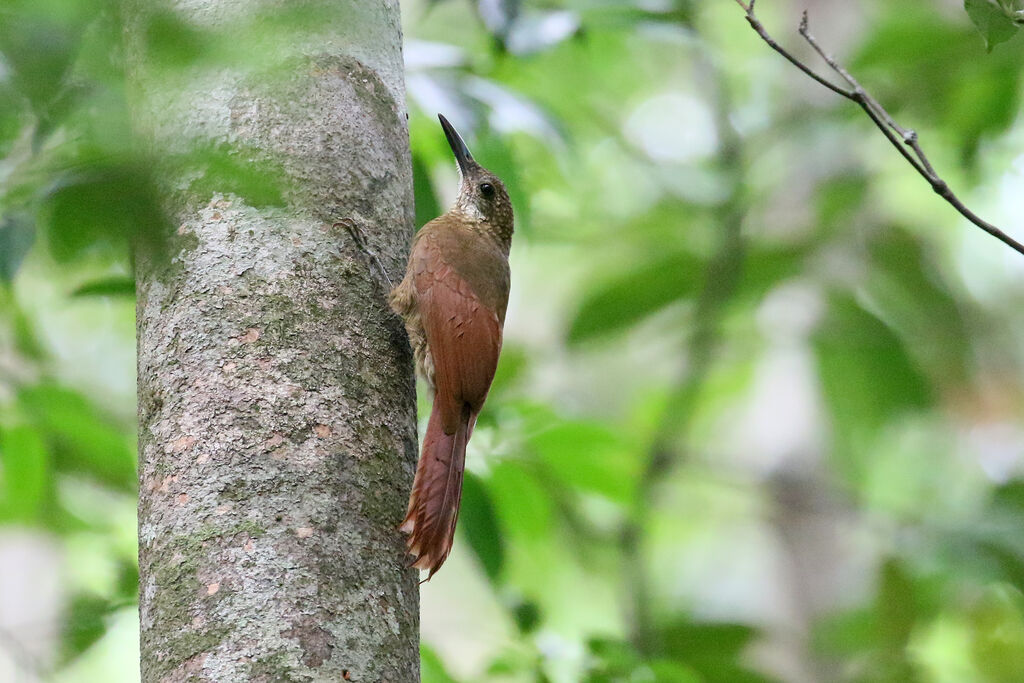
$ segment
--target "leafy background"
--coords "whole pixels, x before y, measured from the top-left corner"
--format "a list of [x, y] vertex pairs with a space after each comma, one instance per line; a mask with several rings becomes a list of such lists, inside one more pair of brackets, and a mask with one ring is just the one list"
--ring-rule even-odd
[[[1024, 679], [1024, 260], [963, 221], [929, 191], [857, 110], [802, 77], [750, 32], [736, 3], [681, 0], [409, 0], [403, 6], [418, 223], [433, 217], [451, 200], [457, 176], [433, 114], [442, 110], [464, 131], [476, 156], [508, 182], [518, 215], [506, 346], [494, 389], [471, 445], [458, 543], [444, 571], [423, 587], [423, 681], [670, 681], [674, 682], [839, 681], [1006, 682]], [[119, 6], [106, 0], [6, 0], [0, 14], [0, 681], [137, 681], [134, 436], [134, 322], [129, 244], [140, 222], [156, 214], [146, 161], [133, 150], [126, 100]], [[815, 32], [899, 119], [918, 130], [938, 169], [978, 213], [1024, 238], [1024, 120], [1021, 116], [1021, 9], [1015, 0], [866, 2], [761, 0], [757, 10], [772, 32], [806, 55], [793, 29], [805, 3]], [[200, 61], [259, 59], [236, 34], [230, 42], [159, 13], [140, 31], [170, 77]], [[200, 149], [187, 158], [254, 203], [278, 197], [273, 175], [246, 168], [237, 149]], [[302, 13], [256, 17], [247, 32], [303, 30]]]

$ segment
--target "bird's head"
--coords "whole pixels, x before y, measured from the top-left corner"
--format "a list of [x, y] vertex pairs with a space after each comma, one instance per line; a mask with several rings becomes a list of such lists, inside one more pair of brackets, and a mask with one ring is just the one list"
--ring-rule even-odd
[[499, 178], [476, 162], [462, 138], [453, 126], [444, 116], [439, 114], [438, 117], [459, 167], [461, 181], [458, 196], [451, 211], [461, 214], [472, 221], [482, 223], [485, 229], [494, 233], [507, 247], [510, 242], [513, 229], [513, 209], [507, 190]]

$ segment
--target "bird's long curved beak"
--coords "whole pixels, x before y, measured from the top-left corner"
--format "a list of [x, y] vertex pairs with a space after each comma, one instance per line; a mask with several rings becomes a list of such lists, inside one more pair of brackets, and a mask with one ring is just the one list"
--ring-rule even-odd
[[475, 162], [467, 146], [459, 134], [454, 127], [442, 114], [437, 114], [447, 139], [462, 173], [464, 175], [468, 172], [470, 168]]

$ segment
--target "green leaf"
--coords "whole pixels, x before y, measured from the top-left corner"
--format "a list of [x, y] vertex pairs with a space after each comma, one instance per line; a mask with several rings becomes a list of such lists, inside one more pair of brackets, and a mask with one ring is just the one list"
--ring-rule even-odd
[[759, 303], [770, 290], [781, 282], [797, 275], [801, 272], [805, 264], [807, 253], [805, 248], [790, 247], [782, 248], [767, 248], [757, 245], [746, 253], [731, 302], [750, 305]]
[[998, 3], [991, 0], [963, 0], [966, 12], [985, 40], [987, 49], [990, 53], [995, 45], [1006, 41], [1013, 37], [1017, 31], [1019, 26], [1015, 21], [1016, 16], [1011, 6], [1005, 2]]
[[1015, 683], [1021, 680], [1021, 654], [1024, 650], [1024, 597], [1017, 588], [1002, 583], [987, 588], [983, 596], [970, 612], [972, 658], [987, 683]]
[[701, 676], [691, 668], [680, 663], [670, 660], [659, 659], [647, 663], [645, 667], [653, 674], [655, 683], [705, 683], [706, 679]]
[[510, 611], [520, 632], [525, 635], [535, 632], [541, 622], [542, 615], [539, 607], [536, 602], [525, 600], [520, 600], [510, 607]]
[[71, 294], [72, 297], [103, 296], [118, 296], [135, 297], [135, 282], [134, 278], [122, 276], [115, 276], [89, 282], [76, 288]]
[[591, 656], [585, 678], [585, 683], [618, 683], [622, 681], [648, 681], [652, 683], [704, 683], [708, 680], [684, 662], [663, 657], [646, 660], [628, 642], [610, 639], [595, 638], [588, 641], [588, 649]]
[[970, 340], [978, 326], [968, 326], [961, 308], [965, 305], [955, 297], [920, 240], [905, 230], [894, 226], [886, 230], [870, 245], [871, 271], [865, 286], [867, 298], [880, 317], [906, 341], [908, 351], [928, 376], [952, 386], [959, 386], [969, 381], [974, 355]]
[[222, 145], [201, 147], [178, 160], [182, 173], [186, 170], [199, 175], [190, 185], [190, 191], [207, 200], [215, 193], [231, 193], [243, 198], [251, 205], [257, 208], [271, 206], [279, 207], [285, 205], [284, 193], [287, 188], [287, 176], [282, 166], [269, 160], [260, 158], [259, 152]]
[[490, 580], [494, 583], [499, 582], [504, 564], [505, 556], [504, 539], [499, 526], [497, 516], [485, 482], [472, 472], [466, 471], [464, 475], [460, 520], [460, 528], [480, 562]]
[[901, 653], [909, 642], [917, 617], [917, 611], [912, 580], [900, 562], [890, 558], [885, 561], [881, 567], [875, 609], [878, 619], [878, 638], [886, 650]]
[[846, 658], [851, 664], [855, 662], [862, 671], [857, 680], [914, 682], [923, 680], [917, 668], [912, 648], [922, 624], [930, 624], [940, 610], [948, 607], [947, 598], [938, 590], [946, 586], [913, 575], [903, 561], [889, 556], [880, 566], [876, 583], [876, 593], [872, 604], [828, 616], [815, 626], [815, 647], [838, 662]]
[[111, 611], [111, 605], [107, 600], [93, 595], [79, 594], [72, 599], [71, 606], [63, 624], [62, 660], [68, 662], [81, 654], [106, 634], [107, 627], [106, 618]]
[[33, 244], [35, 237], [35, 229], [30, 216], [22, 213], [11, 213], [4, 217], [0, 224], [0, 283], [11, 283], [19, 267]]
[[548, 493], [532, 474], [527, 471], [519, 461], [506, 461], [497, 463], [492, 470], [489, 483], [499, 521], [500, 528], [507, 530], [510, 536], [529, 543], [547, 543], [552, 535], [554, 520], [554, 503]]
[[633, 324], [675, 302], [694, 295], [703, 272], [701, 261], [694, 255], [682, 252], [660, 256], [629, 271], [621, 273], [591, 289], [581, 303], [568, 331], [568, 343], [574, 344], [624, 330]]
[[831, 177], [817, 187], [816, 194], [817, 223], [826, 233], [831, 234], [847, 228], [851, 218], [861, 211], [867, 202], [867, 194], [870, 186], [868, 177], [858, 172], [847, 172]]
[[47, 441], [54, 455], [54, 464], [58, 470], [84, 473], [108, 485], [125, 490], [133, 490], [136, 484], [135, 469], [135, 455], [128, 446], [126, 435], [115, 428], [96, 411], [83, 396], [71, 390], [52, 384], [42, 384], [23, 388], [18, 395], [19, 405]]
[[742, 664], [742, 655], [757, 634], [756, 630], [744, 624], [699, 622], [681, 619], [668, 624], [661, 629], [660, 638], [663, 644], [662, 653], [674, 661], [684, 664], [700, 674], [700, 680], [710, 683], [754, 683], [770, 680], [746, 669]]
[[530, 446], [544, 464], [547, 471], [556, 476], [564, 487], [598, 494], [620, 503], [628, 503], [634, 491], [634, 486], [639, 470], [639, 460], [629, 451], [623, 439], [619, 438], [615, 431], [598, 423], [561, 421], [538, 431], [529, 441]]
[[81, 36], [81, 26], [73, 25], [62, 16], [63, 21], [48, 17], [43, 13], [23, 12], [15, 13], [4, 11], [0, 27], [0, 50], [3, 54], [5, 63], [11, 70], [11, 79], [15, 86], [32, 104], [37, 113], [41, 113], [55, 96], [64, 82], [64, 76], [72, 64]]
[[[488, 676], [487, 680], [498, 680], [502, 681], [514, 676], [528, 672], [535, 667], [535, 659], [525, 652], [510, 649], [500, 652], [488, 665], [486, 671]], [[540, 683], [540, 679], [534, 679], [534, 683]]]
[[40, 361], [44, 360], [47, 354], [34, 328], [32, 320], [22, 306], [18, 303], [10, 290], [0, 287], [0, 313], [10, 330], [13, 347], [21, 357], [27, 360]]
[[640, 665], [640, 656], [632, 646], [624, 641], [607, 638], [593, 638], [586, 643], [590, 656], [587, 674], [584, 679], [585, 683], [612, 683], [612, 681], [628, 680], [628, 676]]
[[421, 643], [420, 647], [421, 665], [421, 683], [459, 683], [447, 671], [440, 657], [428, 646]]
[[3, 494], [2, 509], [11, 519], [24, 522], [31, 522], [38, 518], [45, 502], [50, 488], [50, 463], [46, 445], [36, 429], [26, 424], [0, 430], [0, 463], [2, 467]]
[[[40, 112], [37, 124], [32, 132], [33, 149], [37, 150], [41, 149], [46, 140], [58, 129], [74, 120], [76, 113], [80, 113], [91, 104], [93, 108], [98, 109], [94, 100], [89, 102], [89, 97], [95, 94], [93, 84], [77, 83], [69, 83], [61, 89], [48, 103], [44, 111]], [[111, 118], [103, 122], [113, 128], [117, 127]], [[102, 112], [106, 115], [110, 112]]]
[[1002, 506], [1013, 509], [1018, 512], [1024, 513], [1024, 480], [1020, 479], [1014, 479], [997, 488], [993, 493], [993, 503]]
[[6, 157], [24, 128], [31, 120], [24, 100], [12, 86], [0, 79], [0, 158]]
[[861, 652], [869, 650], [875, 645], [878, 631], [875, 611], [869, 607], [859, 607], [853, 609], [827, 614], [815, 624], [813, 636], [814, 649], [834, 658], [838, 656], [854, 656]]
[[119, 565], [117, 583], [117, 589], [115, 593], [115, 599], [119, 599], [123, 604], [130, 604], [138, 599], [139, 577], [139, 570], [136, 556], [127, 559], [123, 558]]
[[929, 407], [933, 399], [931, 388], [909, 355], [901, 340], [881, 321], [850, 298], [836, 295], [830, 303], [829, 313], [815, 337], [815, 348], [823, 392], [830, 408], [835, 428], [836, 449], [840, 455], [862, 457], [873, 443], [879, 429], [890, 420], [904, 414]]
[[133, 239], [160, 237], [147, 231], [162, 229], [162, 210], [144, 169], [135, 169], [126, 165], [95, 165], [82, 172], [65, 176], [44, 196], [40, 209], [40, 216], [47, 229], [48, 246], [55, 259], [60, 262], [68, 262], [99, 246], [126, 249]]
[[159, 10], [151, 13], [144, 29], [144, 34], [148, 59], [171, 67], [186, 67], [199, 59], [208, 51], [210, 43], [216, 41], [217, 35], [209, 36], [183, 21], [173, 12], [166, 10]]
[[1024, 525], [1024, 479], [1014, 479], [992, 490], [990, 504], [984, 509], [984, 520], [969, 518], [962, 520], [963, 527], [953, 537], [956, 543], [949, 545], [956, 561], [968, 561], [971, 568], [979, 567], [981, 571], [980, 579], [987, 581], [1008, 581], [1019, 586], [1024, 586], [1024, 537], [1015, 532]]
[[738, 656], [756, 635], [756, 631], [749, 626], [738, 624], [698, 622], [686, 620], [678, 620], [662, 628], [666, 652], [682, 659], [704, 656], [702, 653], [714, 653], [715, 657], [733, 658]]

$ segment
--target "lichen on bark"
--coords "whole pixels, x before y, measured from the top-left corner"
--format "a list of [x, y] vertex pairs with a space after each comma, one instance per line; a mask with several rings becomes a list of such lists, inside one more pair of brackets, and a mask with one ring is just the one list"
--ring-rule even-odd
[[[137, 128], [156, 159], [188, 156], [190, 148], [245, 150], [243, 163], [272, 165], [282, 176], [280, 202], [257, 203], [198, 161], [190, 166], [167, 163], [164, 181], [173, 228], [162, 259], [144, 251], [137, 254], [138, 304], [140, 614], [143, 682], [200, 681], [418, 681], [418, 592], [415, 573], [404, 566], [404, 547], [396, 526], [403, 514], [416, 456], [415, 399], [410, 352], [399, 322], [387, 309], [384, 287], [335, 221], [356, 220], [390, 272], [399, 272], [412, 232], [412, 187], [404, 102], [397, 1], [356, 3], [302, 44], [281, 43], [281, 58], [270, 75], [235, 65], [193, 65], [168, 86], [146, 47], [148, 5], [126, 10]], [[175, 19], [211, 30], [228, 28], [242, 6], [266, 3], [190, 0], [173, 3]]]

